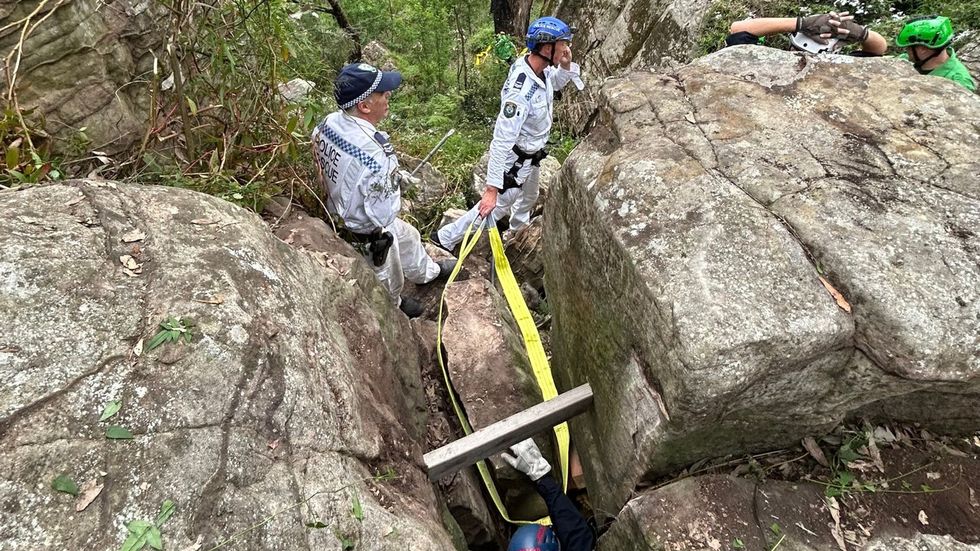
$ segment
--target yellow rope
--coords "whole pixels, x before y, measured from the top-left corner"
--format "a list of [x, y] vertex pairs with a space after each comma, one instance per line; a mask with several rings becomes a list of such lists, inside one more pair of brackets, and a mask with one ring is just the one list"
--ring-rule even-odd
[[[493, 252], [495, 269], [509, 307], [520, 329], [535, 378], [541, 391], [543, 400], [548, 400], [557, 396], [557, 391], [537, 329], [524, 300], [505, 254], [502, 240], [494, 225], [488, 232]], [[454, 411], [459, 419], [465, 434], [471, 434], [473, 430], [453, 389], [450, 376], [442, 356], [442, 336], [443, 312], [446, 290], [457, 276], [466, 258], [476, 245], [482, 233], [482, 222], [474, 232], [472, 222], [464, 234], [460, 247], [460, 254], [456, 266], [448, 279], [440, 300], [437, 331], [437, 357]], [[549, 517], [531, 521], [511, 519], [491, 476], [486, 460], [481, 460], [476, 464], [481, 478], [499, 512], [505, 521], [514, 524], [551, 524]], [[563, 489], [567, 490], [569, 437], [567, 424], [563, 423], [553, 428], [557, 439]]]

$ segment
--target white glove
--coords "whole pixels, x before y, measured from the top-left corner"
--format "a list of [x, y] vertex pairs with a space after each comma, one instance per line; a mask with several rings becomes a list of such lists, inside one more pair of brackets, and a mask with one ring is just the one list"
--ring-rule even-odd
[[510, 455], [505, 452], [501, 454], [505, 461], [515, 469], [524, 473], [533, 481], [537, 481], [551, 470], [551, 466], [546, 459], [544, 459], [540, 451], [532, 439], [527, 439], [510, 447], [516, 457]]
[[421, 178], [412, 176], [410, 172], [406, 170], [398, 170], [395, 175], [399, 188], [404, 191], [411, 187], [419, 185], [421, 182]]

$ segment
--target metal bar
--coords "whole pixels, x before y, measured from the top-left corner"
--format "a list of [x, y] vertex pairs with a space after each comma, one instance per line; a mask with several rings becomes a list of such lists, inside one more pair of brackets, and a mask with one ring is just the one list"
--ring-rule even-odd
[[414, 177], [414, 176], [444, 144], [448, 138], [452, 136], [455, 132], [454, 128], [448, 131], [434, 147], [419, 163], [410, 173], [409, 175]]
[[593, 394], [590, 384], [585, 384], [474, 432], [460, 439], [425, 454], [423, 459], [427, 469], [430, 480], [435, 481], [503, 450], [516, 443], [563, 422], [585, 411], [592, 404]]

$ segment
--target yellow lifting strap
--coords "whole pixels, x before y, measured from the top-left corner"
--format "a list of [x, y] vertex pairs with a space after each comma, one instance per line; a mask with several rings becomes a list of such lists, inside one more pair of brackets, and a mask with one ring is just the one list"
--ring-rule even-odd
[[[488, 235], [493, 253], [495, 270], [509, 307], [520, 329], [533, 372], [544, 401], [554, 398], [558, 394], [538, 331], [508, 262], [501, 237], [495, 226], [491, 226]], [[450, 376], [442, 355], [442, 337], [443, 311], [446, 289], [454, 281], [466, 258], [476, 245], [482, 233], [482, 222], [474, 232], [472, 222], [464, 234], [460, 247], [460, 254], [456, 266], [448, 279], [440, 300], [437, 333], [437, 356], [454, 411], [459, 419], [465, 434], [471, 434], [473, 430], [453, 389]], [[482, 480], [503, 519], [512, 524], [552, 524], [549, 517], [536, 520], [515, 520], [510, 517], [495, 485], [485, 459], [476, 463]], [[562, 487], [567, 492], [569, 443], [570, 439], [566, 422], [553, 428], [558, 445]]]

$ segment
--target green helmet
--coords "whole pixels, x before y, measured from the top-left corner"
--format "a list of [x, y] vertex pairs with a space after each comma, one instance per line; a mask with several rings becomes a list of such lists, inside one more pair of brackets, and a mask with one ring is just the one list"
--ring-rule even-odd
[[901, 30], [896, 40], [896, 44], [900, 47], [907, 47], [919, 45], [934, 49], [944, 48], [952, 41], [953, 31], [950, 19], [944, 16], [924, 16], [911, 19]]

